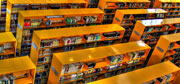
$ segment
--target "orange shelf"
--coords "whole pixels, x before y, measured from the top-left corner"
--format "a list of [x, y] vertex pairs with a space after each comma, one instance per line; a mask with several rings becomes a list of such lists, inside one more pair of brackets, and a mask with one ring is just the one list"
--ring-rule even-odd
[[[178, 33], [176, 34], [162, 35], [158, 41], [153, 51], [149, 61], [147, 65], [149, 66], [155, 64], [162, 62], [162, 60], [166, 57], [168, 57], [175, 54], [178, 54], [174, 49], [180, 48], [179, 44], [175, 43], [179, 41], [180, 41], [180, 33]], [[174, 47], [170, 49], [168, 49], [171, 43], [174, 43]]]
[[34, 81], [32, 79], [28, 78], [23, 78], [15, 80], [15, 83], [18, 84], [33, 84]]
[[6, 55], [15, 54], [15, 51], [13, 50], [5, 50], [4, 53], [0, 53], [0, 55]]

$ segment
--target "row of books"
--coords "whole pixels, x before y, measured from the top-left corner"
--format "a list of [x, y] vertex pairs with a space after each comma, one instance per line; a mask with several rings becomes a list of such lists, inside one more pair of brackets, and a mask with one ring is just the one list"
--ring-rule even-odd
[[111, 66], [106, 66], [108, 72], [109, 71], [110, 71], [122, 68], [123, 64], [124, 63], [118, 63], [120, 64], [109, 65]]
[[[36, 73], [35, 80], [35, 82], [33, 83], [38, 84], [42, 84], [40, 83], [46, 84], [47, 82], [47, 77], [49, 76], [49, 72], [47, 71], [43, 72]], [[39, 80], [40, 79], [42, 80]]]
[[163, 3], [162, 2], [161, 7], [180, 7], [180, 3]]
[[[96, 66], [96, 62], [93, 61], [85, 63], [85, 65], [83, 63], [76, 63], [64, 65], [62, 70], [61, 73], [62, 74], [73, 73], [74, 72], [81, 71], [82, 70], [84, 66], [87, 66], [87, 69], [91, 69], [95, 67]], [[127, 61], [126, 64], [127, 62], [127, 66], [131, 66], [139, 63], [140, 61], [140, 59], [136, 59], [136, 60]], [[109, 70], [116, 69], [122, 66], [122, 64], [116, 64], [118, 65], [107, 66], [106, 68]], [[96, 72], [98, 71], [98, 72], [102, 71], [102, 69], [98, 70], [100, 69], [96, 70], [98, 69], [93, 70]], [[84, 75], [88, 75], [86, 73], [90, 72], [88, 71], [83, 72], [86, 74]]]
[[47, 56], [49, 57], [38, 58], [38, 64], [43, 63], [50, 63], [52, 58], [51, 56]]
[[82, 70], [84, 66], [84, 64], [80, 62], [77, 63], [69, 64], [64, 65], [61, 72], [62, 76], [64, 74], [75, 72], [77, 72]]
[[78, 24], [76, 23], [82, 21], [82, 17], [80, 16], [77, 16], [73, 17], [67, 17], [66, 20], [67, 24]]
[[140, 63], [141, 60], [140, 59], [136, 59], [136, 60], [127, 61], [126, 64], [127, 62], [127, 66], [132, 66], [137, 64]]
[[119, 55], [115, 56], [111, 56], [107, 57], [110, 61], [111, 64], [118, 63], [122, 61], [123, 61], [124, 57], [124, 55]]
[[[55, 16], [57, 17], [50, 16], [52, 17], [47, 17], [45, 18], [49, 20], [44, 21], [44, 19], [30, 19], [32, 20], [28, 19], [25, 19], [24, 24], [24, 28], [33, 27], [39, 27], [42, 25], [40, 24], [45, 24], [47, 26], [52, 26], [54, 24], [60, 24], [65, 23], [66, 20], [67, 25], [68, 24], [77, 24], [78, 22], [82, 22], [82, 16], [68, 17], [65, 18], [65, 21], [61, 18], [64, 18], [62, 17]], [[96, 23], [98, 16], [84, 16], [83, 18], [86, 24], [87, 23]]]
[[123, 3], [124, 2], [119, 2], [117, 3], [107, 3], [105, 7], [106, 8], [127, 8], [125, 7], [132, 8], [137, 8], [135, 7], [140, 8], [145, 8], [146, 7], [146, 3], [137, 3], [133, 2], [135, 3], [131, 2]]
[[[61, 47], [59, 48], [63, 50], [62, 51], [68, 52], [66, 51], [71, 51], [79, 47], [88, 48], [96, 47], [101, 46], [105, 45], [103, 46], [110, 45], [115, 44], [113, 43], [117, 40], [111, 40], [109, 41], [95, 42], [83, 44], [81, 45], [73, 45]], [[53, 49], [42, 49], [44, 50], [40, 50], [39, 54], [40, 58], [41, 56], [45, 56], [49, 55], [49, 56], [53, 54], [53, 52], [52, 54]], [[25, 43], [23, 43], [27, 45], [25, 46], [21, 45], [23, 46], [23, 49], [25, 49], [29, 48], [30, 50], [30, 46], [29, 46]], [[32, 43], [27, 43], [30, 44]]]
[[45, 50], [40, 50], [39, 55], [40, 56], [52, 55], [52, 50], [50, 49], [43, 49]]
[[138, 51], [134, 52], [128, 53], [128, 55], [130, 58], [130, 60], [133, 60], [137, 58], [141, 58], [144, 57], [145, 53], [145, 51]]
[[2, 55], [0, 56], [0, 60], [11, 58], [13, 58], [15, 56], [12, 54], [8, 55]]
[[86, 16], [83, 18], [85, 21], [85, 23], [96, 23], [98, 19], [98, 16]]
[[69, 45], [78, 44], [82, 43], [82, 37], [78, 36], [74, 37], [65, 37], [63, 38], [64, 44], [65, 45]]
[[62, 83], [75, 80], [82, 79], [83, 77], [83, 73], [81, 72], [79, 73], [77, 73], [69, 75], [62, 76], [60, 77], [60, 81], [58, 82]]
[[128, 15], [124, 15], [123, 19], [148, 19], [149, 17], [160, 18], [164, 18], [165, 16], [165, 14], [126, 14]]
[[28, 43], [24, 43], [21, 45], [21, 49], [24, 50], [30, 50], [31, 48], [31, 42], [26, 42]]
[[167, 16], [180, 16], [180, 12], [169, 12], [168, 11]]
[[177, 30], [171, 30], [171, 31], [157, 32], [149, 34], [142, 35], [141, 39], [145, 40], [144, 39], [158, 38], [162, 35], [164, 35], [176, 33], [179, 31]]
[[[133, 60], [137, 58], [141, 58], [144, 57], [145, 53], [145, 51], [138, 51], [136, 52], [132, 52], [127, 54], [127, 57], [128, 55], [130, 59], [128, 60]], [[111, 64], [118, 63], [122, 61], [123, 61], [124, 57], [124, 55], [119, 55], [115, 56], [109, 56], [108, 59], [109, 59]]]
[[83, 78], [84, 77], [86, 77], [82, 80], [85, 81], [87, 76], [90, 76], [96, 74], [102, 73], [102, 68], [96, 68], [98, 69], [94, 69], [83, 72], [85, 73], [82, 72], [74, 74], [63, 76], [60, 77], [60, 83], [71, 81], [75, 80], [79, 80]]
[[47, 78], [49, 75], [50, 74], [46, 71], [44, 72], [42, 72], [36, 73], [35, 79], [43, 78]]
[[[80, 83], [80, 82], [84, 84], [85, 83], [91, 82], [95, 80], [97, 80], [98, 77], [102, 77], [101, 76], [106, 78], [121, 74], [122, 73], [128, 72], [134, 70], [135, 70], [141, 67], [140, 65], [140, 67], [135, 65], [135, 66], [124, 68], [126, 69], [122, 68], [123, 64], [122, 63], [118, 64], [117, 64], [109, 66], [103, 68], [99, 68], [90, 70], [84, 72], [80, 72], [84, 75], [81, 76], [83, 77], [78, 79], [76, 75], [75, 77], [77, 78], [72, 80], [71, 81], [71, 77], [75, 74], [63, 76], [64, 77], [60, 78], [60, 83], [65, 82], [69, 82], [74, 80], [78, 80], [77, 81], [69, 83], [67, 84], [76, 84]], [[102, 73], [104, 68], [105, 69], [108, 71], [108, 72], [104, 74]], [[94, 78], [95, 77], [95, 79], [90, 79], [93, 78]], [[94, 76], [95, 74], [96, 76]]]
[[43, 21], [43, 19], [35, 19], [29, 20], [31, 19], [25, 19], [24, 24], [24, 28], [29, 27], [39, 27]]
[[5, 53], [5, 50], [12, 48], [12, 43], [7, 43], [5, 44], [0, 44], [0, 53]]
[[173, 74], [169, 74], [167, 75], [166, 75], [156, 79], [154, 79], [145, 83], [142, 84], [157, 84], [159, 80], [160, 84], [169, 84], [171, 82], [169, 81], [173, 76]]
[[31, 36], [27, 37], [23, 37], [22, 39], [22, 43], [31, 42], [32, 38]]
[[[11, 20], [15, 21], [19, 18], [17, 18], [18, 14], [12, 14], [11, 16]], [[14, 23], [14, 22], [13, 21], [13, 23]]]
[[47, 80], [48, 82], [47, 78], [42, 78], [40, 79], [35, 79], [35, 82], [33, 83], [38, 84], [47, 84]]
[[29, 30], [23, 30], [23, 36], [30, 35], [31, 36], [33, 31]]
[[180, 8], [162, 8], [167, 11], [170, 11], [177, 12], [175, 11], [179, 12], [180, 10]]
[[36, 69], [37, 72], [47, 70], [49, 70], [50, 66], [50, 64], [46, 64], [42, 65], [38, 65]]
[[[78, 44], [82, 43], [83, 38], [79, 36], [75, 36], [77, 37], [63, 37], [64, 46], [65, 45], [69, 45]], [[60, 40], [54, 39], [50, 40], [43, 40], [41, 43], [41, 48], [50, 47], [54, 47], [59, 46]], [[101, 34], [93, 34], [89, 35], [85, 35], [84, 37], [88, 43], [89, 42], [97, 41], [101, 40], [101, 36], [102, 38]], [[119, 38], [120, 34], [120, 32], [110, 32], [106, 33], [103, 33], [103, 35], [105, 38], [106, 39]]]
[[101, 34], [92, 34], [88, 35], [85, 35], [84, 38], [85, 38], [87, 42], [97, 41], [101, 40]]
[[15, 77], [12, 75], [6, 75], [8, 76], [2, 75], [4, 76], [0, 77], [0, 84], [15, 84]]
[[55, 47], [59, 46], [60, 42], [60, 40], [56, 39], [51, 39], [47, 40], [42, 40], [41, 43], [41, 48], [54, 47]]

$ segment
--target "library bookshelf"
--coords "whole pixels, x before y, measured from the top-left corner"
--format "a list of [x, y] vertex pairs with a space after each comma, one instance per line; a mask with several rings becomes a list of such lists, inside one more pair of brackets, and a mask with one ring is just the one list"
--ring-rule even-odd
[[151, 65], [159, 63], [163, 61], [165, 61], [169, 60], [175, 64], [180, 67], [180, 33], [178, 33], [176, 34], [162, 35], [158, 41], [156, 46], [155, 49], [154, 49], [150, 59], [148, 63], [148, 66]]
[[135, 25], [137, 20], [153, 19], [162, 19], [164, 18], [166, 13], [168, 12], [161, 9], [128, 9], [126, 10], [117, 10], [113, 21], [114, 24], [118, 24], [124, 27], [126, 30], [125, 34], [123, 38], [122, 42], [128, 42], [130, 38], [132, 31]]
[[[52, 53], [57, 52], [62, 52], [75, 50], [92, 47], [101, 46], [105, 45], [106, 42], [106, 41], [110, 41], [111, 42], [112, 40], [116, 42], [114, 43], [119, 43], [124, 34], [125, 29], [120, 26], [117, 24], [108, 24], [110, 25], [105, 25], [89, 26], [79, 27], [75, 28], [75, 27], [70, 28], [56, 29], [46, 30], [34, 31], [32, 41], [30, 58], [31, 58], [33, 62], [37, 67], [37, 75], [39, 74], [48, 72], [49, 70], [52, 57]], [[43, 77], [39, 77], [38, 76], [37, 81], [38, 81], [42, 79]], [[49, 76], [45, 76], [44, 78], [46, 78]], [[104, 37], [108, 35], [109, 37]], [[106, 44], [106, 45], [110, 45], [108, 44], [110, 43]], [[95, 35], [92, 37], [90, 36]], [[87, 45], [91, 44], [90, 45], [90, 46]]]
[[112, 23], [113, 21], [113, 20], [116, 10], [121, 9], [144, 9], [149, 8], [150, 2], [149, 0], [100, 0], [99, 3], [98, 8], [99, 8], [105, 12], [105, 17], [104, 15], [103, 23], [108, 24]]
[[16, 48], [17, 42], [15, 38], [11, 32], [3, 32], [5, 33], [0, 33], [0, 60], [5, 59], [12, 58], [16, 57]]
[[[166, 61], [168, 62], [165, 62], [158, 64], [147, 67], [140, 69], [130, 72], [116, 76], [110, 78], [104, 79], [97, 81], [89, 83], [87, 84], [151, 84], [149, 83], [158, 84], [179, 84], [180, 82], [179, 83], [180, 72], [179, 74], [180, 68], [176, 66], [172, 63], [170, 61]], [[157, 80], [160, 79], [161, 77], [162, 81]]]
[[130, 41], [135, 41], [142, 40], [147, 44], [152, 47], [153, 50], [160, 36], [163, 35], [171, 34], [180, 32], [180, 18], [170, 18], [168, 19], [157, 19], [145, 20], [141, 20], [137, 21], [133, 31], [130, 38]]
[[36, 67], [35, 66], [31, 60], [28, 56], [23, 56], [25, 57], [9, 58], [11, 59], [0, 60], [0, 69], [1, 67], [0, 72], [1, 84], [34, 84], [34, 80], [36, 71]]
[[[137, 66], [136, 69], [141, 68], [149, 52], [150, 48], [149, 46], [144, 43], [140, 41], [136, 41], [138, 42], [132, 42], [120, 44], [111, 45], [107, 46], [92, 48], [87, 49], [79, 50], [68, 52], [58, 53], [54, 53], [53, 59], [52, 60], [50, 72], [48, 82], [48, 84], [53, 84], [64, 83], [62, 84], [74, 82], [76, 81], [76, 84], [79, 83], [80, 80], [86, 80], [86, 78], [89, 78], [100, 75], [99, 77], [95, 78], [96, 80], [109, 77], [107, 74], [112, 72], [118, 71], [117, 74], [125, 73], [126, 69], [132, 67]], [[80, 67], [79, 69], [75, 68], [76, 66], [76, 62], [78, 67], [79, 66], [78, 63], [80, 63]], [[124, 69], [124, 73], [120, 71]], [[86, 83], [89, 81], [85, 81], [82, 83]], [[69, 78], [66, 79], [67, 75]], [[114, 65], [118, 65], [114, 67], [113, 68]], [[65, 67], [68, 66], [69, 66], [69, 68]], [[94, 71], [96, 72], [92, 71], [95, 70], [98, 72]], [[99, 70], [96, 69], [101, 69]], [[77, 76], [72, 76], [75, 75]], [[97, 83], [100, 84], [102, 83]], [[135, 54], [136, 52], [136, 56]], [[89, 74], [88, 72], [89, 70]]]
[[[38, 10], [20, 11], [19, 14], [18, 19], [18, 23], [16, 37], [18, 42], [17, 47], [18, 50], [20, 54], [20, 56], [29, 55], [30, 53], [31, 45], [31, 41], [34, 29], [35, 30], [40, 30], [51, 29], [60, 28], [64, 28], [72, 26], [81, 26], [85, 25], [98, 24], [102, 23], [103, 15], [104, 17], [104, 12], [101, 10], [97, 8], [81, 8], [77, 9], [63, 9], [45, 10]], [[38, 12], [40, 13], [37, 13]]]
[[[10, 31], [14, 33], [15, 36], [16, 34], [17, 22], [18, 16], [18, 12], [21, 10], [39, 10], [43, 9], [41, 10], [54, 9], [63, 9], [67, 8], [65, 9], [76, 8], [87, 8], [87, 4], [88, 4], [86, 1], [82, 0], [52, 0], [54, 1], [50, 0], [8, 0], [7, 3], [6, 19], [6, 26], [5, 30], [6, 32]], [[37, 13], [38, 15], [38, 12]]]
[[0, 27], [0, 32], [4, 32], [5, 30], [5, 23], [6, 9], [6, 0], [1, 0], [0, 3], [0, 24], [1, 22]]
[[169, 12], [166, 14], [166, 18], [171, 18], [180, 17], [180, 0], [155, 0], [153, 7], [154, 8], [161, 8], [167, 11]]

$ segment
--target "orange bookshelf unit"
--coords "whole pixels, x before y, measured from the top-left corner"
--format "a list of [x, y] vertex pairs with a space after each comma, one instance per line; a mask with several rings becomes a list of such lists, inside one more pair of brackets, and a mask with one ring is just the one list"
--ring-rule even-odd
[[[80, 50], [73, 51], [69, 52], [57, 53], [54, 54], [52, 61], [49, 75], [48, 84], [59, 84], [71, 83], [73, 82], [77, 84], [78, 83], [86, 83], [113, 76], [123, 73], [124, 73], [137, 69], [142, 68], [142, 67], [151, 48], [147, 45], [140, 41], [136, 41], [138, 42], [132, 42], [120, 44], [111, 45], [107, 46], [92, 48]], [[102, 83], [97, 83], [100, 84]]]
[[154, 49], [150, 59], [148, 63], [148, 66], [151, 65], [159, 63], [165, 61], [169, 60], [175, 64], [180, 67], [180, 33], [175, 34], [163, 35], [162, 35], [158, 41], [156, 46], [155, 49]]
[[168, 12], [161, 9], [127, 9], [125, 10], [117, 10], [113, 21], [114, 24], [118, 24], [125, 28], [126, 30], [125, 34], [123, 38], [122, 42], [129, 42], [129, 40], [135, 25], [137, 20], [153, 19], [161, 19], [165, 18], [165, 14]]
[[137, 21], [133, 31], [130, 38], [130, 41], [135, 41], [142, 40], [147, 44], [152, 47], [153, 50], [155, 46], [159, 39], [161, 35], [166, 35], [180, 32], [180, 18], [170, 18], [168, 19], [157, 19], [145, 20], [141, 20]]

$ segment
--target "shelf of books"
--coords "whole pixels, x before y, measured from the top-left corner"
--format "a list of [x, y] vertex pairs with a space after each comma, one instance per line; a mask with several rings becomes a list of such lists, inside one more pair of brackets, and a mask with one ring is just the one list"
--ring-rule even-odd
[[49, 75], [48, 84], [58, 84], [73, 83], [77, 84], [81, 83], [82, 84], [109, 77], [113, 76], [133, 70], [141, 68], [149, 52], [150, 48], [149, 46], [144, 43], [140, 41], [136, 41], [138, 42], [132, 42], [120, 44], [111, 45], [107, 46], [92, 48], [79, 50], [68, 52], [58, 53], [54, 53], [52, 61]]
[[180, 32], [180, 18], [170, 18], [168, 19], [157, 19], [145, 20], [141, 20], [137, 21], [133, 31], [130, 38], [130, 41], [135, 41], [142, 40], [147, 44], [152, 47], [153, 50], [160, 36], [163, 35], [171, 34]]
[[162, 35], [158, 41], [156, 46], [155, 49], [154, 49], [150, 59], [148, 63], [148, 65], [151, 65], [159, 63], [163, 61], [165, 61], [169, 60], [175, 64], [180, 67], [180, 33], [178, 33], [176, 34]]
[[153, 7], [154, 8], [161, 8], [167, 11], [169, 12], [166, 14], [166, 18], [171, 18], [180, 17], [180, 0], [155, 0]]
[[88, 1], [88, 8], [97, 8], [98, 6], [99, 0], [85, 0]]
[[[30, 53], [31, 45], [31, 41], [34, 29], [35, 30], [43, 30], [48, 29], [63, 28], [73, 26], [80, 26], [87, 25], [98, 24], [102, 23], [103, 15], [104, 15], [103, 11], [97, 8], [81, 8], [77, 9], [63, 9], [45, 10], [38, 10], [20, 11], [19, 13], [18, 20], [18, 24], [16, 37], [18, 42], [17, 47], [18, 50], [20, 54], [20, 56], [29, 55]], [[37, 13], [38, 12], [40, 13]]]
[[125, 34], [123, 38], [122, 42], [128, 42], [130, 38], [131, 34], [133, 30], [137, 20], [153, 19], [161, 19], [159, 18], [163, 19], [165, 16], [165, 15], [167, 12], [161, 9], [127, 9], [125, 10], [117, 10], [113, 21], [114, 25], [115, 23], [120, 25], [124, 27], [126, 30]]
[[[88, 1], [82, 0], [52, 0], [54, 1], [50, 0], [8, 0], [7, 4], [6, 19], [6, 26], [5, 30], [8, 31], [10, 31], [14, 33], [15, 36], [18, 23], [17, 25], [18, 20], [17, 22], [18, 16], [18, 12], [21, 10], [38, 10], [55, 9], [62, 9], [79, 8], [87, 8], [88, 3], [86, 2]], [[37, 14], [39, 13], [41, 12], [37, 12]]]
[[127, 73], [116, 76], [110, 78], [104, 79], [97, 81], [89, 83], [87, 84], [179, 84], [180, 82], [180, 68], [176, 66], [172, 63], [170, 61], [166, 61], [168, 62], [165, 62], [158, 64], [147, 67], [140, 69]]
[[24, 56], [24, 57], [11, 58], [11, 59], [0, 60], [0, 84], [34, 84], [35, 75], [36, 71], [36, 67], [35, 66], [31, 60], [28, 56]]
[[0, 27], [0, 32], [4, 32], [5, 30], [5, 22], [6, 18], [5, 20], [6, 14], [6, 7], [7, 1], [5, 0], [1, 0], [0, 3], [0, 24], [1, 22]]
[[[43, 73], [48, 73], [49, 70], [52, 57], [52, 53], [57, 52], [63, 52], [81, 49], [92, 47], [102, 46], [109, 45], [120, 42], [124, 34], [125, 29], [120, 26], [117, 24], [111, 24], [107, 25], [103, 25], [91, 26], [77, 27], [58, 29], [44, 30], [34, 31], [32, 40], [31, 51], [31, 56], [30, 56], [34, 63], [37, 67], [37, 74], [35, 75], [45, 74]], [[47, 78], [48, 76], [49, 75], [41, 77], [36, 77], [37, 81], [35, 82], [46, 82], [46, 79], [45, 81], [41, 81], [42, 78]]]
[[0, 60], [5, 59], [12, 58], [16, 57], [16, 46], [17, 42], [15, 38], [11, 32], [3, 32], [5, 33], [0, 33]]
[[105, 15], [103, 21], [104, 24], [109, 24], [113, 22], [113, 20], [116, 10], [121, 9], [144, 9], [149, 8], [150, 2], [149, 0], [100, 0], [99, 3], [98, 7], [105, 12]]

